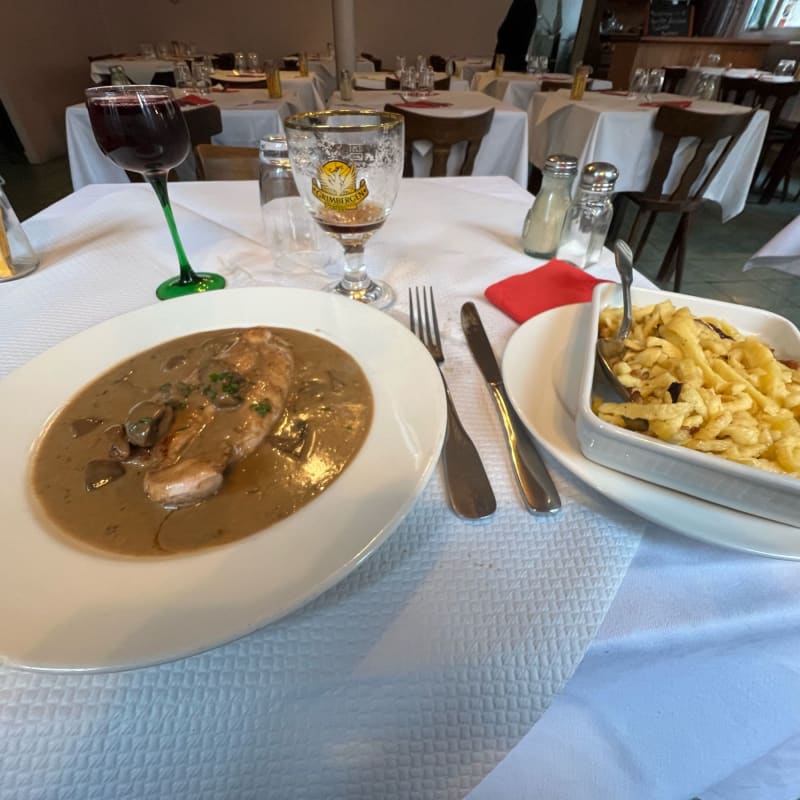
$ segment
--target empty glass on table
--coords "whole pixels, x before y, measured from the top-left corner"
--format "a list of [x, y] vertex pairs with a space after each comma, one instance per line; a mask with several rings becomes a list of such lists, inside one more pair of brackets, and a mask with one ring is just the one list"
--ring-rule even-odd
[[639, 67], [633, 70], [629, 84], [628, 97], [635, 99], [641, 98], [645, 93], [647, 89], [648, 75], [648, 69]]
[[236, 52], [234, 55], [234, 71], [238, 72], [242, 72], [246, 71], [246, 57], [244, 52]]
[[797, 61], [790, 59], [780, 59], [778, 62], [774, 70], [774, 75], [779, 76], [794, 76], [797, 68]]
[[257, 52], [252, 51], [247, 53], [246, 58], [246, 68], [248, 72], [256, 73], [259, 72], [259, 57]]
[[665, 70], [661, 68], [652, 68], [648, 70], [645, 89], [645, 97], [647, 101], [650, 101], [654, 95], [661, 93], [665, 77]]

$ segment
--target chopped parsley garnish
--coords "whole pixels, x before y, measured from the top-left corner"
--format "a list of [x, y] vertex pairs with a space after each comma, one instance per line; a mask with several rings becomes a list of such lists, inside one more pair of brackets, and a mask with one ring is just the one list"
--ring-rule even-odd
[[263, 400], [259, 402], [253, 402], [249, 407], [262, 417], [264, 416], [272, 410], [271, 404], [267, 400]]

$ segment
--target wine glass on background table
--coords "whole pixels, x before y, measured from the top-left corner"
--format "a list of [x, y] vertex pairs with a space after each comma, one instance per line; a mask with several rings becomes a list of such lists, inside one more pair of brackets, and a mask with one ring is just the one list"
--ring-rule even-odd
[[394, 300], [393, 290], [385, 283], [373, 280], [367, 273], [364, 257], [365, 242], [382, 226], [394, 203], [401, 180], [404, 154], [403, 118], [398, 114], [375, 111], [333, 110], [289, 116], [284, 122], [291, 163], [296, 185], [307, 209], [321, 228], [343, 245], [345, 257], [344, 278], [326, 289], [379, 308], [387, 308]]
[[155, 191], [167, 221], [179, 262], [180, 273], [177, 277], [164, 282], [156, 290], [157, 297], [162, 300], [183, 295], [223, 288], [225, 283], [224, 277], [211, 273], [196, 273], [190, 265], [178, 233], [168, 196], [167, 177], [169, 171], [184, 161], [190, 151], [190, 138], [183, 114], [170, 89], [162, 86], [120, 85], [86, 89], [86, 102], [95, 139], [103, 153], [124, 170], [140, 173]]

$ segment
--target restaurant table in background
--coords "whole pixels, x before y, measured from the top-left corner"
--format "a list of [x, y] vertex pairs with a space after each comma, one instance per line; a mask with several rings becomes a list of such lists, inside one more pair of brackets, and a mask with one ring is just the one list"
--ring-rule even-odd
[[[301, 76], [299, 72], [288, 70], [280, 70], [282, 92], [293, 95], [298, 106], [304, 111], [321, 110], [325, 108], [324, 92], [325, 88], [320, 78], [316, 75]], [[215, 70], [210, 75], [212, 82], [233, 88], [239, 88], [238, 84], [245, 85], [241, 88], [266, 88], [266, 76], [263, 72], [255, 75], [240, 74], [233, 70]], [[260, 87], [250, 86], [254, 83], [260, 83]]]
[[[475, 524], [456, 519], [446, 508], [441, 479], [436, 474], [405, 521], [378, 551], [340, 584], [298, 612], [241, 640], [174, 663], [117, 674], [44, 674], [0, 668], [0, 799], [45, 800], [97, 797], [214, 800], [220, 797], [425, 798], [492, 800], [521, 797], [633, 800], [792, 798], [800, 784], [799, 564], [705, 545], [641, 520], [549, 460], [565, 506], [558, 517], [532, 517], [521, 509], [503, 444], [501, 427], [457, 323], [460, 304], [475, 301], [499, 356], [517, 325], [483, 299], [489, 283], [542, 264], [521, 254], [517, 234], [532, 197], [507, 178], [404, 180], [394, 212], [370, 244], [371, 271], [395, 284], [401, 299], [390, 313], [406, 326], [405, 285], [430, 284], [435, 287], [447, 358], [444, 368], [459, 410], [481, 453], [499, 500], [495, 517]], [[175, 270], [159, 210], [146, 186], [90, 186], [26, 221], [25, 230], [44, 259], [38, 273], [1, 287], [0, 308], [9, 344], [0, 353], [0, 375], [93, 324], [153, 302], [152, 287]], [[173, 185], [177, 222], [196, 268], [223, 271], [234, 285], [272, 284], [320, 287], [327, 276], [281, 272], [258, 242], [261, 235], [256, 182]], [[569, 679], [621, 578], [616, 597], [574, 675]], [[591, 274], [615, 276], [608, 251]], [[551, 376], [542, 376], [541, 391], [555, 392]]]
[[178, 58], [168, 59], [146, 58], [142, 56], [122, 56], [117, 58], [95, 60], [90, 63], [90, 77], [95, 84], [100, 83], [102, 79], [110, 74], [111, 67], [119, 65], [123, 67], [126, 74], [134, 84], [152, 84], [153, 76], [157, 73], [173, 71], [176, 63], [187, 63], [186, 59]]
[[800, 215], [782, 229], [752, 256], [744, 265], [743, 272], [755, 268], [767, 267], [800, 276]]
[[[214, 92], [207, 97], [221, 108], [223, 127], [222, 133], [211, 138], [214, 144], [257, 147], [262, 136], [283, 134], [283, 121], [289, 114], [312, 109], [305, 108], [294, 93], [285, 92], [283, 98], [271, 100], [266, 89], [244, 89], [228, 92]], [[77, 189], [92, 183], [126, 183], [128, 179], [124, 171], [102, 154], [95, 140], [85, 105], [79, 104], [66, 108], [66, 125], [68, 157], [73, 188]]]
[[455, 66], [455, 75], [460, 78], [465, 80], [469, 83], [475, 73], [489, 70], [492, 66], [493, 60], [493, 56], [481, 56], [479, 57], [465, 57], [467, 58], [457, 57], [451, 59]]
[[[528, 173], [528, 121], [526, 112], [481, 93], [469, 91], [436, 91], [426, 100], [450, 104], [444, 107], [409, 107], [412, 112], [434, 116], [453, 117], [473, 115], [494, 107], [495, 112], [491, 128], [483, 140], [474, 164], [473, 175], [480, 176], [503, 175], [510, 177], [523, 187], [527, 185]], [[381, 109], [387, 104], [404, 104], [399, 91], [362, 90], [353, 92], [353, 101], [343, 102], [337, 91], [329, 100], [328, 107], [347, 107]], [[420, 144], [416, 146], [414, 164], [414, 175], [429, 175], [432, 158], [432, 149], [429, 143], [427, 147]], [[448, 164], [448, 174], [452, 174], [454, 161], [459, 157], [456, 149]]]
[[[336, 62], [334, 58], [322, 57], [309, 55], [308, 60], [309, 71], [319, 77], [323, 87], [323, 98], [326, 102], [338, 85], [336, 70]], [[356, 58], [356, 72], [362, 73], [375, 71], [375, 66], [373, 62], [364, 58]], [[287, 56], [282, 59], [286, 63], [297, 62], [297, 56]]]
[[[355, 88], [376, 90], [385, 89], [386, 81], [387, 78], [398, 80], [396, 73], [385, 71], [366, 73], [357, 72], [354, 76], [354, 84]], [[451, 75], [449, 89], [452, 91], [463, 91], [469, 88], [467, 81]], [[446, 72], [434, 72], [434, 80], [438, 81], [448, 77]]]
[[[656, 153], [658, 138], [652, 126], [657, 107], [640, 105], [644, 100], [600, 92], [587, 92], [581, 101], [571, 101], [568, 90], [532, 94], [530, 109], [530, 161], [540, 170], [548, 154], [555, 152], [569, 153], [579, 159], [579, 168], [592, 161], [610, 162], [618, 168], [617, 192], [637, 191], [645, 188]], [[769, 113], [759, 109], [704, 194], [704, 198], [719, 204], [724, 222], [743, 211], [769, 119]], [[692, 100], [690, 110], [708, 113], [748, 112], [749, 108], [714, 101]], [[684, 98], [666, 93], [653, 96], [659, 102], [688, 101]]]
[[[571, 88], [572, 76], [565, 73], [549, 73], [538, 76], [528, 73], [505, 72], [499, 77], [492, 71], [474, 73], [469, 87], [474, 91], [480, 91], [523, 109], [528, 110], [532, 94], [541, 90], [542, 80], [564, 82], [565, 88]], [[592, 78], [591, 83], [593, 90], [608, 90], [612, 88], [612, 84], [609, 80]]]

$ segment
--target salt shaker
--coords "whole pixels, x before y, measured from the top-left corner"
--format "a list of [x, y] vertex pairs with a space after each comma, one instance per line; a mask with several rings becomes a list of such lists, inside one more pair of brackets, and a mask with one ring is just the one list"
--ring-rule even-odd
[[559, 245], [565, 216], [570, 205], [572, 187], [577, 170], [577, 160], [574, 156], [562, 154], [552, 154], [546, 158], [542, 171], [542, 184], [533, 204], [526, 215], [522, 232], [522, 243], [525, 253], [536, 258], [549, 259], [555, 255]]
[[32, 247], [3, 189], [4, 180], [0, 176], [0, 282], [7, 281], [22, 277], [35, 270], [39, 264], [39, 259]]
[[558, 258], [565, 260], [585, 269], [598, 261], [612, 220], [614, 210], [612, 201], [618, 170], [613, 164], [602, 162], [596, 162], [586, 165], [581, 176], [578, 193], [566, 215], [560, 245], [558, 249]]

